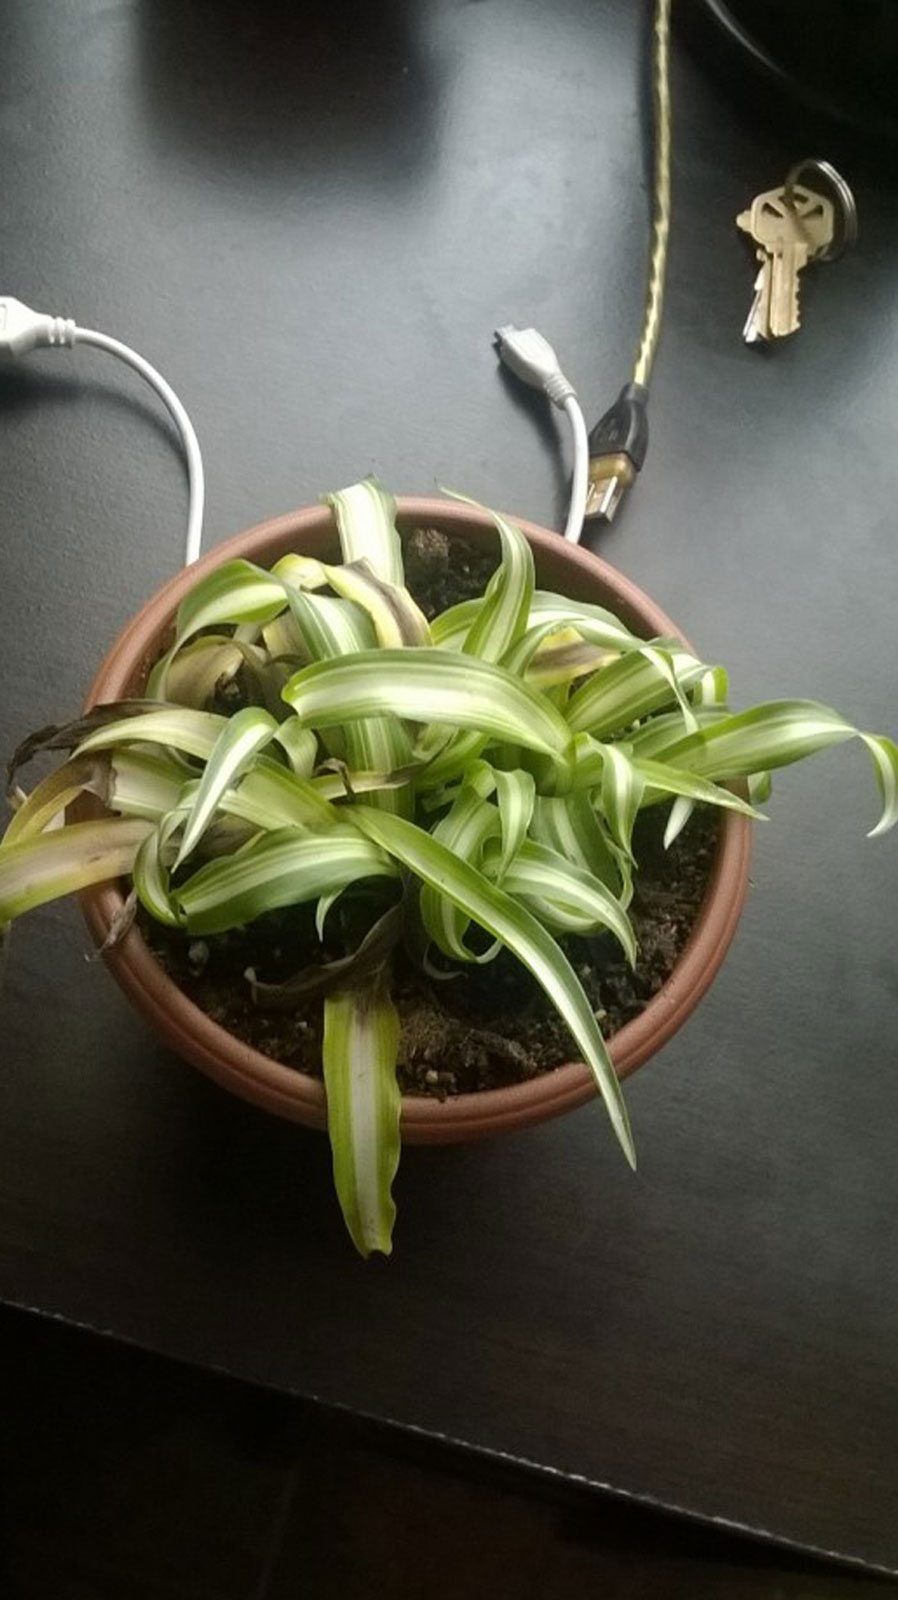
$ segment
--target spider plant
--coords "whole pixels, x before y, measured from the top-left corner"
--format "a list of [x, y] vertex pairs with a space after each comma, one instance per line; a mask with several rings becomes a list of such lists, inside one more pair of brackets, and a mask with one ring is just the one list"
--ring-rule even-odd
[[[811, 701], [776, 701], [734, 714], [726, 707], [727, 677], [671, 640], [638, 638], [609, 611], [537, 589], [531, 549], [519, 529], [495, 516], [501, 560], [482, 597], [453, 606], [429, 624], [406, 587], [393, 500], [370, 479], [330, 497], [344, 558], [335, 566], [291, 553], [268, 569], [231, 559], [198, 581], [180, 607], [172, 645], [150, 672], [145, 698], [99, 707], [79, 721], [32, 736], [9, 765], [13, 816], [0, 847], [0, 925], [39, 904], [106, 879], [131, 877], [130, 902], [187, 937], [217, 934], [286, 906], [316, 901], [316, 927], [342, 930], [343, 956], [311, 965], [277, 986], [247, 974], [259, 1004], [324, 1005], [323, 1069], [337, 1193], [351, 1237], [362, 1254], [390, 1251], [395, 1211], [391, 1190], [400, 1152], [399, 1019], [390, 994], [391, 961], [400, 939], [426, 961], [430, 945], [457, 964], [488, 962], [507, 946], [542, 985], [592, 1072], [624, 1154], [636, 1162], [626, 1106], [595, 1016], [559, 939], [605, 932], [635, 962], [637, 953], [628, 911], [634, 881], [633, 828], [641, 809], [671, 801], [665, 836], [669, 843], [699, 803], [757, 816], [773, 770], [857, 735], [871, 755], [884, 806], [874, 834], [898, 821], [898, 748], [890, 739], [857, 731], [834, 711]], [[15, 779], [20, 766], [39, 750], [69, 750], [69, 757], [26, 796]], [[67, 807], [86, 793], [100, 802], [86, 820], [66, 820]], [[214, 709], [227, 686], [240, 690], [230, 715]]]

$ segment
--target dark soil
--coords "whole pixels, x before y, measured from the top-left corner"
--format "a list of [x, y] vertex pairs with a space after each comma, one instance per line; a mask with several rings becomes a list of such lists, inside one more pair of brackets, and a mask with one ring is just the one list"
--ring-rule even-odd
[[[392, 989], [402, 1022], [398, 1073], [402, 1092], [439, 1096], [497, 1087], [528, 1079], [571, 1058], [572, 1046], [566, 1029], [533, 977], [506, 951], [490, 964], [455, 968], [455, 976], [442, 980], [429, 978], [403, 954], [397, 958]], [[246, 928], [192, 942], [141, 915], [141, 930], [164, 967], [186, 993], [217, 1022], [270, 1057], [314, 1076], [321, 1076], [321, 1000], [313, 1000], [300, 1012], [266, 1010], [254, 1005], [244, 973], [251, 966], [261, 979], [277, 983], [312, 962], [336, 958], [343, 951], [318, 944], [312, 908], [299, 907], [265, 916]], [[562, 941], [607, 1038], [640, 1012], [668, 978], [687, 941], [706, 890], [717, 837], [717, 817], [700, 807], [669, 852], [661, 844], [667, 807], [656, 807], [639, 817], [633, 844], [639, 867], [630, 913], [640, 951], [634, 972], [610, 936]], [[482, 592], [497, 561], [464, 542], [432, 530], [419, 530], [406, 541], [406, 579], [428, 616]]]

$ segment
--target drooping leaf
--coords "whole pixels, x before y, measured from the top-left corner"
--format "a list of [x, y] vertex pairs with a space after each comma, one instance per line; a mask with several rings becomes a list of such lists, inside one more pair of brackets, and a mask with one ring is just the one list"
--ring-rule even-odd
[[571, 738], [563, 717], [543, 698], [496, 665], [460, 653], [412, 649], [400, 651], [363, 652], [351, 659], [317, 663], [301, 670], [285, 685], [284, 696], [307, 726], [326, 727], [343, 724], [388, 711], [412, 721], [445, 723], [525, 746], [564, 764]]
[[358, 827], [435, 890], [444, 895], [492, 935], [507, 945], [533, 974], [559, 1012], [591, 1068], [611, 1118], [613, 1127], [630, 1164], [635, 1166], [635, 1154], [627, 1114], [620, 1087], [590, 1004], [574, 971], [561, 949], [532, 913], [470, 865], [457, 859], [452, 852], [412, 823], [358, 805], [352, 814]]
[[237, 854], [206, 863], [174, 892], [189, 933], [203, 934], [221, 932], [250, 921], [267, 911], [316, 899], [322, 894], [370, 876], [396, 877], [396, 867], [384, 853], [350, 826], [339, 825], [315, 834], [288, 828], [264, 833]]
[[287, 610], [262, 628], [262, 637], [266, 648], [272, 661], [286, 661], [293, 662], [297, 665], [307, 662], [311, 657], [292, 614]]
[[787, 766], [821, 750], [856, 737], [861, 739], [870, 753], [882, 800], [882, 812], [870, 835], [884, 833], [898, 822], [898, 748], [890, 738], [860, 732], [832, 709], [812, 701], [777, 701], [760, 705], [744, 712], [722, 718], [679, 741], [665, 752], [665, 762], [698, 775], [722, 781]]
[[67, 807], [86, 791], [105, 800], [109, 800], [111, 785], [109, 758], [102, 755], [74, 757], [43, 779], [14, 814], [0, 843], [0, 851], [29, 838], [39, 835], [56, 819], [61, 817]]
[[609, 653], [601, 647], [587, 642], [570, 629], [550, 634], [535, 654], [525, 672], [526, 681], [536, 688], [547, 691], [573, 683], [577, 679], [587, 676], [609, 661]]
[[365, 1258], [374, 1250], [390, 1255], [396, 1210], [391, 1191], [399, 1161], [401, 1098], [396, 1076], [400, 1021], [383, 980], [373, 979], [362, 987], [325, 997], [322, 1057], [335, 1185], [347, 1228], [357, 1249]]
[[167, 707], [134, 714], [122, 720], [113, 720], [97, 728], [79, 742], [78, 754], [132, 743], [149, 743], [172, 747], [204, 760], [209, 758], [228, 719], [213, 713], [176, 707]]
[[355, 603], [367, 613], [374, 628], [379, 646], [385, 648], [400, 648], [404, 646], [426, 646], [431, 644], [430, 628], [424, 615], [406, 588], [385, 582], [365, 559], [337, 567], [324, 568], [330, 586], [342, 597]]
[[283, 584], [269, 572], [241, 557], [223, 563], [194, 585], [179, 607], [176, 625], [177, 642], [182, 644], [202, 630], [228, 624], [268, 624], [286, 607]]
[[756, 820], [764, 820], [763, 815], [739, 795], [692, 772], [683, 771], [667, 762], [657, 762], [637, 756], [630, 756], [633, 766], [643, 779], [646, 787], [644, 803], [652, 803], [657, 799], [675, 796], [740, 812]]
[[137, 850], [153, 825], [141, 819], [103, 819], [78, 823], [25, 839], [0, 851], [0, 927], [40, 905], [97, 883], [116, 878], [131, 871]]
[[7, 785], [12, 790], [18, 771], [36, 755], [44, 751], [73, 750], [92, 732], [109, 724], [131, 717], [145, 714], [149, 709], [161, 709], [148, 700], [127, 700], [98, 705], [83, 715], [65, 724], [52, 724], [35, 731], [18, 745], [7, 765]]
[[245, 646], [233, 638], [220, 634], [204, 634], [182, 645], [178, 642], [154, 665], [147, 680], [146, 694], [155, 699], [198, 709], [206, 709], [220, 686], [233, 680], [243, 663]]

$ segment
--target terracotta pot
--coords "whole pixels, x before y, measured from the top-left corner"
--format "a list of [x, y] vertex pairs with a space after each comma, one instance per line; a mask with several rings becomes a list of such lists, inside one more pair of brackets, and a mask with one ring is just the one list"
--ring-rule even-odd
[[[229, 1034], [189, 1000], [160, 967], [138, 931], [134, 930], [105, 959], [123, 990], [175, 1051], [231, 1092], [275, 1114], [318, 1128], [325, 1126], [325, 1098], [321, 1081], [275, 1062]], [[656, 1052], [686, 1020], [710, 984], [732, 939], [746, 893], [751, 827], [744, 817], [726, 812], [708, 890], [691, 937], [670, 978], [642, 1013], [614, 1036], [609, 1046], [620, 1078], [626, 1077]], [[217, 547], [189, 571], [182, 571], [159, 590], [122, 632], [105, 659], [88, 694], [87, 706], [141, 693], [149, 669], [166, 642], [178, 603], [197, 579], [222, 562], [239, 555], [267, 566], [290, 549], [333, 561], [339, 551], [330, 511], [316, 506], [264, 523]], [[438, 1100], [407, 1096], [403, 1099], [402, 1134], [409, 1143], [457, 1142], [534, 1124], [583, 1104], [595, 1094], [592, 1076], [585, 1064], [575, 1062], [516, 1086]], [[539, 586], [579, 599], [608, 605], [634, 629], [647, 635], [682, 636], [662, 611], [628, 579], [592, 555], [535, 526], [519, 522], [534, 550]], [[431, 526], [493, 543], [496, 537], [489, 518], [465, 507], [434, 499], [400, 500], [400, 526]], [[123, 899], [118, 885], [104, 885], [81, 896], [92, 937], [101, 943]]]

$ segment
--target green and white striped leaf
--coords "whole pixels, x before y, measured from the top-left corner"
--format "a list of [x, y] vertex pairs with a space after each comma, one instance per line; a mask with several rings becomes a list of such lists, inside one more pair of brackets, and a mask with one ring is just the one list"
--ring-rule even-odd
[[177, 616], [176, 631], [178, 642], [182, 644], [201, 630], [226, 624], [268, 624], [286, 607], [283, 584], [264, 569], [240, 557], [222, 564], [197, 583], [181, 603]]
[[619, 873], [615, 853], [596, 814], [588, 794], [581, 792], [558, 797], [537, 797], [531, 827], [534, 839], [545, 844], [613, 890], [619, 887]]
[[131, 871], [138, 848], [153, 826], [142, 819], [102, 819], [97, 821], [77, 823], [13, 843], [0, 851], [0, 928], [35, 907], [95, 884], [117, 878]]
[[680, 741], [665, 753], [665, 761], [690, 772], [720, 781], [772, 770], [793, 763], [830, 746], [858, 736], [871, 754], [882, 801], [882, 812], [870, 836], [887, 832], [898, 820], [898, 748], [890, 738], [860, 732], [829, 707], [810, 701], [782, 701], [766, 703], [741, 713], [721, 718]]
[[643, 804], [652, 804], [658, 799], [676, 796], [739, 812], [756, 820], [766, 820], [762, 814], [740, 796], [693, 772], [684, 771], [668, 763], [649, 760], [634, 755], [630, 758], [635, 769], [642, 777], [646, 786]]
[[500, 884], [508, 867], [526, 838], [532, 819], [536, 797], [535, 781], [530, 773], [521, 769], [504, 770], [492, 767], [486, 762], [478, 761], [473, 763], [466, 773], [466, 782], [485, 800], [495, 793], [499, 813], [501, 845], [498, 861], [492, 876]]
[[602, 746], [604, 766], [600, 795], [600, 805], [612, 839], [626, 856], [632, 860], [632, 833], [636, 817], [642, 802], [646, 781], [642, 773], [622, 748], [612, 744]]
[[401, 544], [395, 523], [396, 502], [374, 476], [364, 480], [343, 490], [324, 497], [324, 502], [334, 511], [345, 563], [367, 560], [376, 575], [389, 584], [400, 587], [404, 584]]
[[312, 595], [291, 587], [287, 592], [290, 609], [307, 652], [313, 661], [332, 659], [372, 648], [376, 641], [372, 624], [362, 608], [348, 600], [321, 595]]
[[144, 840], [137, 854], [132, 873], [134, 889], [143, 908], [159, 922], [170, 927], [179, 927], [183, 921], [178, 904], [172, 896], [170, 881], [176, 850], [174, 836], [182, 826], [189, 807], [184, 804], [173, 809]]
[[302, 590], [313, 590], [325, 588], [328, 582], [325, 567], [318, 559], [288, 552], [275, 563], [271, 570], [272, 576], [280, 581], [284, 586]]
[[[290, 590], [290, 607], [316, 664], [339, 661], [346, 656], [360, 660], [363, 654], [379, 662], [382, 654], [372, 650], [374, 632], [369, 616], [351, 601], [303, 594]], [[328, 744], [332, 754], [343, 759], [350, 770], [388, 773], [407, 767], [411, 761], [411, 744], [406, 732], [390, 706], [384, 706], [384, 715], [372, 715], [361, 720], [353, 719], [343, 726], [344, 718], [338, 717], [329, 726]], [[377, 791], [374, 803], [383, 809], [403, 813], [410, 811], [410, 795], [402, 788], [386, 787]], [[290, 704], [289, 689], [297, 674], [283, 688], [282, 697]]]
[[[497, 808], [478, 794], [475, 788], [465, 786], [446, 815], [433, 829], [431, 837], [460, 861], [474, 867], [479, 867], [487, 840], [500, 832], [500, 817]], [[448, 957], [483, 965], [493, 959], [500, 948], [497, 942], [479, 955], [466, 945], [465, 940], [471, 918], [462, 908], [426, 883], [420, 893], [420, 918], [429, 936]]]
[[[521, 637], [527, 626], [534, 587], [534, 567], [532, 551], [527, 541], [518, 528], [496, 513], [491, 513], [500, 537], [501, 551], [501, 564], [490, 580], [478, 612], [474, 618], [462, 648], [464, 653], [492, 663], [499, 662]], [[476, 502], [458, 494], [452, 497], [483, 510]]]
[[378, 576], [366, 559], [342, 566], [325, 568], [328, 584], [343, 598], [353, 602], [367, 613], [374, 628], [378, 644], [384, 648], [400, 648], [404, 646], [426, 646], [431, 644], [431, 635], [427, 620], [407, 589], [387, 582]]
[[223, 796], [256, 755], [272, 740], [278, 725], [268, 713], [257, 707], [245, 707], [227, 719], [210, 755], [185, 822], [184, 831], [174, 865], [175, 871], [193, 851], [213, 818]]
[[[341, 800], [363, 794], [371, 795], [374, 803], [378, 803], [375, 797], [379, 792], [408, 788], [414, 781], [419, 771], [417, 762], [391, 772], [352, 771], [345, 762], [330, 761], [322, 763], [312, 783], [316, 793], [322, 798], [329, 800]], [[412, 797], [409, 793], [408, 804], [412, 805]]]
[[228, 719], [213, 713], [177, 707], [166, 707], [137, 714], [100, 726], [84, 738], [78, 746], [78, 754], [135, 743], [148, 743], [168, 746], [204, 760], [209, 758]]
[[719, 665], [708, 669], [696, 685], [693, 692], [693, 707], [725, 707], [728, 699], [729, 691], [729, 680], [727, 670]]
[[[573, 626], [579, 628], [583, 622], [594, 626], [593, 640], [599, 643], [598, 627], [606, 630], [600, 640], [610, 648], [625, 652], [640, 648], [645, 641], [635, 635], [608, 609], [591, 603], [578, 601], [546, 591], [538, 590], [533, 593], [528, 627], [533, 628], [544, 623], [554, 623], [555, 627]], [[655, 640], [656, 645], [665, 642]]]
[[310, 778], [314, 771], [318, 756], [318, 742], [311, 730], [305, 729], [295, 717], [289, 717], [278, 725], [274, 738], [286, 755], [293, 773], [300, 778]]
[[150, 820], [158, 820], [175, 807], [185, 784], [195, 776], [195, 770], [186, 762], [163, 750], [143, 750], [120, 747], [111, 751], [111, 784], [108, 802], [110, 808], [124, 815], [144, 817]]
[[[539, 919], [558, 932], [588, 934], [606, 930], [612, 933], [623, 949], [632, 967], [636, 961], [636, 940], [629, 918], [612, 892], [586, 869], [569, 861], [546, 845], [528, 840], [523, 845], [506, 873], [504, 884], [509, 893], [526, 901]], [[498, 864], [494, 853], [493, 861], [487, 860], [486, 869], [492, 877], [491, 867]]]
[[324, 998], [323, 1067], [335, 1185], [343, 1216], [355, 1246], [365, 1258], [375, 1251], [390, 1255], [396, 1210], [391, 1191], [399, 1161], [401, 1097], [396, 1076], [400, 1020], [383, 981], [372, 981], [359, 988]]
[[414, 824], [359, 805], [352, 814], [358, 827], [428, 885], [452, 901], [490, 933], [509, 947], [537, 979], [565, 1022], [594, 1075], [617, 1136], [630, 1164], [635, 1166], [635, 1153], [627, 1114], [619, 1083], [589, 1002], [565, 954], [529, 910]]
[[657, 647], [643, 646], [641, 652], [628, 654], [602, 668], [573, 694], [567, 709], [567, 721], [574, 732], [585, 731], [600, 739], [606, 739], [627, 729], [635, 722], [668, 705], [707, 672], [706, 666], [682, 649], [669, 651], [669, 661]]
[[317, 899], [320, 895], [371, 876], [396, 877], [396, 867], [381, 850], [349, 826], [335, 826], [318, 834], [303, 833], [291, 828], [265, 833], [235, 855], [207, 863], [176, 890], [174, 895], [189, 932], [199, 934], [220, 932], [250, 922], [265, 912]]
[[73, 757], [38, 783], [14, 814], [0, 843], [0, 851], [29, 838], [36, 837], [62, 816], [66, 808], [85, 792], [93, 794], [108, 802], [111, 788], [110, 759], [102, 755]]
[[412, 721], [445, 723], [530, 748], [564, 766], [571, 738], [563, 716], [543, 698], [496, 665], [463, 654], [412, 648], [404, 651], [363, 652], [349, 660], [316, 663], [295, 674], [284, 688], [284, 697], [307, 726], [330, 727], [388, 711]]
[[[667, 753], [681, 743], [684, 737], [683, 719], [679, 712], [667, 712], [652, 716], [640, 726], [627, 732], [625, 741], [633, 754], [650, 759], [665, 761]], [[708, 727], [731, 714], [726, 708], [718, 706], [702, 706], [693, 708], [699, 728]]]
[[262, 628], [262, 639], [272, 661], [287, 661], [302, 665], [311, 658], [292, 613], [287, 610]]
[[[419, 793], [439, 789], [463, 776], [489, 743], [488, 737], [473, 730], [456, 732], [449, 726], [430, 725], [413, 747], [413, 758], [421, 764], [416, 784]], [[445, 734], [445, 739], [440, 742], [439, 733]]]
[[274, 829], [290, 826], [319, 832], [332, 826], [339, 820], [339, 814], [322, 794], [317, 781], [302, 778], [263, 756], [245, 773], [235, 788], [226, 790], [219, 800], [220, 809], [227, 814], [241, 819], [260, 829]]
[[430, 625], [433, 646], [454, 650], [461, 650], [470, 630], [482, 607], [484, 600], [477, 598], [461, 602], [447, 609], [433, 620]]
[[872, 758], [882, 801], [882, 810], [879, 820], [869, 832], [867, 837], [876, 837], [890, 830], [898, 820], [898, 747], [889, 737], [860, 732], [858, 735], [868, 750]]
[[[607, 609], [536, 589], [532, 595], [526, 628], [517, 644], [523, 647], [525, 635], [540, 629], [540, 639], [567, 626], [580, 630], [585, 624], [591, 632], [581, 634], [608, 649], [623, 652], [640, 649], [645, 642], [632, 633]], [[474, 598], [459, 603], [439, 615], [431, 624], [433, 643], [442, 648], [458, 649], [483, 609], [483, 598]], [[529, 646], [525, 652], [528, 661], [530, 656]]]
[[[707, 721], [701, 712], [708, 709], [722, 709], [726, 707], [729, 690], [728, 674], [722, 666], [708, 669], [692, 690], [693, 714], [693, 725], [688, 731], [693, 732]], [[693, 812], [696, 801], [680, 793], [671, 808], [664, 836], [664, 847], [669, 848], [685, 827]], [[767, 793], [760, 793], [760, 786], [755, 785], [755, 790], [749, 794], [752, 804], [767, 798]], [[683, 737], [679, 730], [679, 719], [671, 718], [671, 726], [676, 729], [674, 737]], [[657, 724], [660, 719], [655, 719], [655, 736], [657, 736]]]

